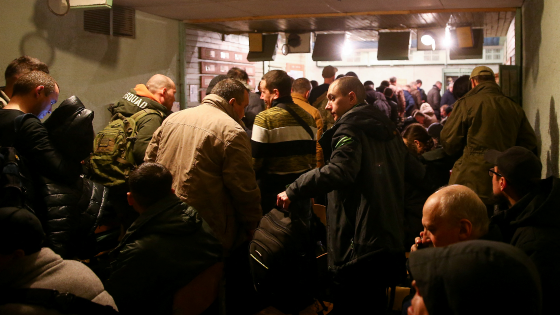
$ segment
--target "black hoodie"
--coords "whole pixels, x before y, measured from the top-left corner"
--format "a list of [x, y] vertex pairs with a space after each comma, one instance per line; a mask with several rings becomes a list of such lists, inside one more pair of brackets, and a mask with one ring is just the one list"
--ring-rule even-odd
[[430, 315], [467, 315], [475, 314], [479, 315], [514, 314], [541, 314], [541, 293], [538, 273], [534, 265], [528, 257], [521, 251], [508, 244], [497, 242], [476, 240], [462, 242], [445, 247], [423, 249], [410, 253], [409, 264], [412, 276], [415, 280], [420, 294], [423, 298], [427, 310]]
[[508, 242], [526, 253], [536, 265], [541, 277], [543, 293], [543, 314], [549, 314], [556, 313], [556, 299], [560, 294], [560, 270], [558, 266], [560, 259], [560, 180], [554, 176], [540, 181], [533, 191], [526, 195], [509, 209], [498, 213], [490, 220], [500, 228], [504, 242]]
[[356, 106], [343, 115], [322, 137], [320, 141], [327, 163], [324, 167], [307, 172], [290, 185], [286, 191], [291, 200], [307, 198], [320, 194], [328, 193], [327, 228], [327, 236], [329, 268], [336, 273], [343, 282], [347, 275], [354, 278], [357, 273], [362, 277], [374, 276], [378, 283], [388, 284], [393, 283], [404, 269], [403, 224], [404, 192], [405, 175], [414, 174], [407, 169], [421, 169], [419, 162], [410, 156], [395, 126], [388, 117], [374, 107], [364, 103]]

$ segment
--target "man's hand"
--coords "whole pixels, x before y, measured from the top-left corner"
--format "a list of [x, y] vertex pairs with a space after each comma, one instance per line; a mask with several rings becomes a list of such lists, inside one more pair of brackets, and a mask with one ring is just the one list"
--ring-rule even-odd
[[285, 191], [277, 195], [277, 206], [287, 210], [291, 202], [287, 195]]
[[411, 246], [411, 248], [410, 252], [413, 252], [419, 249], [429, 247], [433, 247], [432, 241], [428, 238], [424, 236], [424, 232], [420, 232], [420, 237], [416, 237], [415, 240], [415, 244]]

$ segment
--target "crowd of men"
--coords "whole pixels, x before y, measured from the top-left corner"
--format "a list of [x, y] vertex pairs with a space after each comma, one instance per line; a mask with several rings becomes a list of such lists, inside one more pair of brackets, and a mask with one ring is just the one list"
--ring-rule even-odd
[[[322, 70], [323, 84], [315, 86], [306, 78], [293, 79], [283, 70], [273, 70], [263, 75], [256, 92], [250, 87], [247, 72], [237, 68], [212, 80], [206, 96], [197, 107], [171, 113], [177, 87], [171, 79], [159, 73], [127, 92], [109, 109], [114, 116], [108, 128], [123, 124], [136, 133], [127, 140], [97, 138], [88, 153], [101, 154], [115, 146], [116, 157], [90, 170], [87, 156], [77, 161], [61, 148], [46, 118], [58, 100], [60, 88], [43, 62], [23, 55], [6, 68], [6, 86], [0, 92], [0, 147], [3, 170], [0, 197], [0, 312], [8, 314], [39, 314], [47, 307], [58, 313], [98, 308], [98, 313], [153, 314], [254, 314], [263, 308], [262, 300], [283, 303], [256, 293], [251, 279], [248, 245], [263, 216], [274, 208], [289, 212], [292, 203], [308, 199], [326, 207], [326, 242], [328, 265], [329, 299], [333, 304], [332, 314], [384, 314], [387, 308], [387, 288], [405, 283], [408, 269], [413, 295], [405, 303], [408, 314], [526, 313], [537, 314], [554, 312], [553, 299], [559, 292], [560, 271], [554, 266], [560, 249], [560, 218], [558, 214], [560, 182], [554, 176], [543, 180], [535, 133], [520, 106], [502, 94], [491, 68], [481, 66], [450, 84], [442, 97], [439, 80], [427, 94], [420, 79], [401, 86], [393, 76], [376, 87], [372, 81], [362, 82], [353, 71], [336, 78], [338, 69], [329, 65]], [[118, 221], [118, 238], [106, 256], [110, 265], [101, 269], [75, 261], [82, 254], [58, 250], [66, 245], [57, 235], [71, 232], [85, 216], [93, 217], [90, 235]], [[60, 192], [75, 196], [88, 206], [75, 213], [60, 205], [28, 199]], [[8, 164], [9, 152], [17, 152], [15, 163], [23, 175], [15, 180]], [[64, 125], [83, 124], [83, 104]], [[103, 167], [114, 170], [100, 186]], [[62, 239], [86, 246], [77, 236]], [[44, 240], [59, 240], [59, 248]], [[13, 198], [16, 187], [22, 198]], [[130, 157], [118, 155], [129, 149]], [[98, 204], [94, 213], [90, 204]]]

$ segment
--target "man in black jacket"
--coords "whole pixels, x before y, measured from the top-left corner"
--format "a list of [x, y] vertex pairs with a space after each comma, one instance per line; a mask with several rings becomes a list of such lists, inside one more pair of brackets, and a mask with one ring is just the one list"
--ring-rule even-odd
[[278, 195], [278, 205], [287, 209], [291, 201], [328, 193], [327, 228], [328, 266], [334, 277], [333, 299], [337, 309], [342, 314], [382, 313], [386, 304], [385, 287], [398, 283], [404, 272], [403, 219], [405, 174], [415, 175], [404, 168], [421, 169], [419, 162], [411, 158], [393, 123], [384, 114], [365, 103], [365, 90], [359, 79], [352, 77], [345, 77], [335, 81], [329, 88], [327, 108], [335, 119], [335, 125], [324, 134], [321, 140], [327, 162], [322, 168], [312, 170], [302, 175], [283, 192]]
[[[78, 180], [81, 170], [81, 165], [75, 163], [55, 149], [49, 138], [49, 133], [40, 120], [46, 116], [52, 110], [52, 106], [58, 101], [59, 87], [55, 80], [49, 75], [41, 71], [32, 71], [20, 77], [16, 82], [10, 102], [0, 111], [0, 146], [15, 147], [25, 159], [32, 174], [44, 176], [54, 181], [71, 184]], [[16, 118], [18, 123], [16, 132]]]
[[[208, 224], [201, 218], [196, 210], [182, 202], [174, 193], [172, 187], [172, 175], [164, 166], [154, 163], [144, 163], [138, 169], [131, 173], [129, 179], [130, 191], [128, 195], [128, 201], [140, 215], [127, 231], [119, 245], [113, 252], [119, 255], [112, 265], [112, 272], [106, 286], [107, 291], [112, 295], [122, 314], [172, 314], [180, 303], [173, 298], [178, 294], [185, 298], [192, 299], [191, 310], [197, 309], [207, 299], [211, 292], [204, 289], [217, 289], [211, 285], [221, 278], [221, 269], [213, 266], [221, 262], [222, 246], [214, 236]], [[201, 274], [205, 276], [206, 284], [198, 289], [184, 287]], [[195, 292], [195, 297], [182, 295], [186, 291]]]
[[560, 180], [554, 176], [540, 181], [542, 166], [539, 158], [526, 148], [516, 146], [502, 152], [490, 149], [485, 155], [485, 160], [496, 166], [488, 171], [492, 176], [493, 192], [497, 202], [501, 202], [505, 209], [497, 211], [490, 221], [500, 228], [504, 242], [508, 242], [526, 253], [536, 265], [540, 273], [543, 296], [543, 314], [556, 313], [556, 297], [560, 295], [560, 271], [557, 265], [560, 258], [560, 213], [559, 209], [560, 201]]

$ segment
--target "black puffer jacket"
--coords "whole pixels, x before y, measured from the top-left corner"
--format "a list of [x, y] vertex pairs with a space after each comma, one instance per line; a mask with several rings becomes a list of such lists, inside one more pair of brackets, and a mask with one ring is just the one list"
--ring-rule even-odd
[[356, 106], [341, 117], [323, 136], [320, 141], [325, 153], [325, 157], [330, 157], [328, 164], [319, 169], [315, 169], [304, 174], [288, 187], [287, 194], [291, 200], [311, 197], [315, 195], [328, 193], [327, 228], [328, 257], [330, 270], [336, 272], [341, 280], [359, 274], [363, 276], [374, 276], [379, 283], [390, 284], [400, 277], [404, 269], [403, 224], [404, 192], [405, 176], [414, 174], [408, 167], [415, 169], [422, 168], [418, 160], [410, 156], [393, 123], [383, 113], [365, 103]]
[[558, 284], [560, 280], [560, 270], [558, 266], [560, 259], [560, 178], [550, 177], [540, 181], [533, 191], [526, 195], [508, 210], [501, 211], [491, 218], [491, 222], [497, 225], [502, 233], [503, 241], [510, 243], [527, 254], [535, 264], [540, 273], [543, 295], [543, 314], [552, 314], [557, 312], [556, 299], [560, 294], [560, 288]]
[[[72, 184], [67, 184], [43, 177], [38, 180], [38, 191], [42, 201], [42, 208], [38, 213], [43, 224], [47, 237], [47, 245], [64, 258], [88, 258], [95, 254], [95, 243], [94, 232], [105, 209], [107, 191], [105, 187], [84, 178], [80, 178]], [[94, 113], [84, 107], [78, 97], [72, 96], [61, 104], [51, 115], [44, 124], [49, 133], [50, 141], [58, 152], [62, 153], [65, 158], [79, 167], [81, 160], [87, 157], [92, 149], [93, 127], [92, 122]]]

